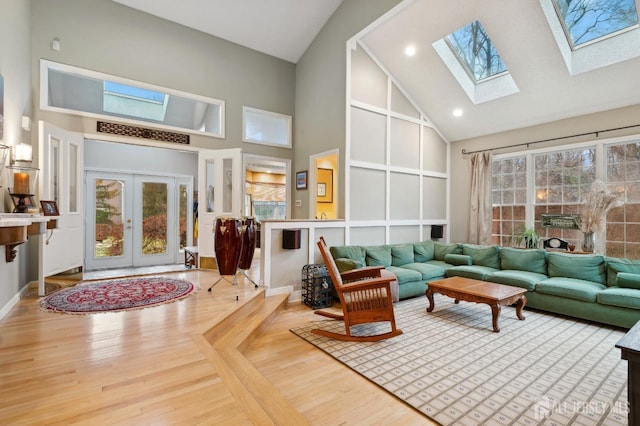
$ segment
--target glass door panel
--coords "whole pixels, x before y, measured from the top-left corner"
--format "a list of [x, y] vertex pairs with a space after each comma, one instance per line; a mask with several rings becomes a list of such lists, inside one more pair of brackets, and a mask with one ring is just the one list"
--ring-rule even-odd
[[133, 222], [134, 236], [133, 266], [144, 266], [175, 263], [177, 250], [177, 222], [178, 210], [176, 201], [177, 197], [177, 191], [175, 191], [175, 178], [167, 178], [159, 176], [135, 175], [134, 180], [134, 205], [135, 205]]
[[125, 174], [94, 172], [87, 172], [86, 210], [87, 216], [86, 220], [87, 228], [85, 234], [85, 266], [87, 270], [127, 267], [132, 265], [132, 243], [133, 179], [131, 175]]
[[124, 225], [125, 221], [124, 212], [124, 190], [125, 184], [123, 180], [100, 179], [96, 179], [94, 188], [95, 192], [95, 201], [94, 205], [95, 221], [94, 257], [101, 258], [117, 256], [122, 256], [124, 251]]
[[142, 182], [142, 242], [141, 251], [143, 255], [154, 254], [163, 254], [167, 252], [167, 218], [168, 185], [164, 183], [150, 182]]

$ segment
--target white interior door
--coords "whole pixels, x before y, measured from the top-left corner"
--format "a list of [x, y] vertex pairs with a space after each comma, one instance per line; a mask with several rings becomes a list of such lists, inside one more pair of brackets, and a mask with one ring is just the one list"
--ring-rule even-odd
[[214, 236], [215, 218], [220, 217], [241, 217], [242, 199], [244, 189], [242, 171], [242, 154], [240, 149], [227, 149], [225, 150], [207, 150], [199, 152], [198, 169], [198, 241], [199, 253], [201, 257], [215, 257]]
[[42, 270], [43, 276], [48, 276], [83, 266], [84, 219], [83, 208], [84, 204], [83, 197], [83, 137], [79, 134], [60, 129], [48, 123], [39, 121], [39, 155], [38, 162], [40, 170], [39, 187], [39, 199], [53, 201], [57, 203], [60, 214], [57, 223], [57, 228], [48, 236], [42, 251]]

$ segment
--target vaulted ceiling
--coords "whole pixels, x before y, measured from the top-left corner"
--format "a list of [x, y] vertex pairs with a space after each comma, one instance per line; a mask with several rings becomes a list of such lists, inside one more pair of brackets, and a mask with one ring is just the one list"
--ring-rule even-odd
[[[633, 59], [574, 75], [569, 72], [543, 12], [542, 0], [513, 1], [495, 0], [405, 0], [374, 28], [362, 35], [359, 42], [389, 71], [400, 86], [450, 142], [640, 103], [640, 59]], [[121, 3], [295, 63], [342, 1], [338, 0], [242, 0], [180, 0], [113, 0]], [[474, 105], [433, 48], [433, 43], [475, 20], [479, 20], [497, 48], [519, 91], [515, 94]], [[405, 56], [404, 49], [409, 44], [416, 45], [416, 54], [412, 57]], [[461, 117], [454, 117], [452, 111], [458, 107], [465, 112]], [[594, 122], [594, 130], [601, 129]]]

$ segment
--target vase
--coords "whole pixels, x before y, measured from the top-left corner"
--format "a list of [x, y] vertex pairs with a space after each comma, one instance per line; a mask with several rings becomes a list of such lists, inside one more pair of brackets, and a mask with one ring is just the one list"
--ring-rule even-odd
[[585, 252], [590, 252], [588, 253], [594, 252], [595, 244], [595, 235], [593, 231], [588, 231], [583, 233], [582, 251]]

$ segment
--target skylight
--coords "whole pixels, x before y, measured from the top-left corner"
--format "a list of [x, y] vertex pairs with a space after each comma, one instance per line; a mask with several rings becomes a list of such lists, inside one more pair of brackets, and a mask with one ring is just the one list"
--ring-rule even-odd
[[451, 48], [466, 69], [469, 75], [476, 83], [486, 79], [507, 72], [506, 67], [496, 49], [494, 45], [479, 21], [475, 21], [470, 24], [455, 31], [448, 35], [446, 39]]
[[168, 97], [167, 94], [137, 87], [126, 85], [104, 80], [104, 111], [121, 115], [136, 117], [149, 120], [164, 121]]
[[563, 25], [568, 41], [573, 49], [590, 42], [598, 40], [633, 27], [638, 27], [638, 16], [634, 0], [553, 0], [557, 12]]

